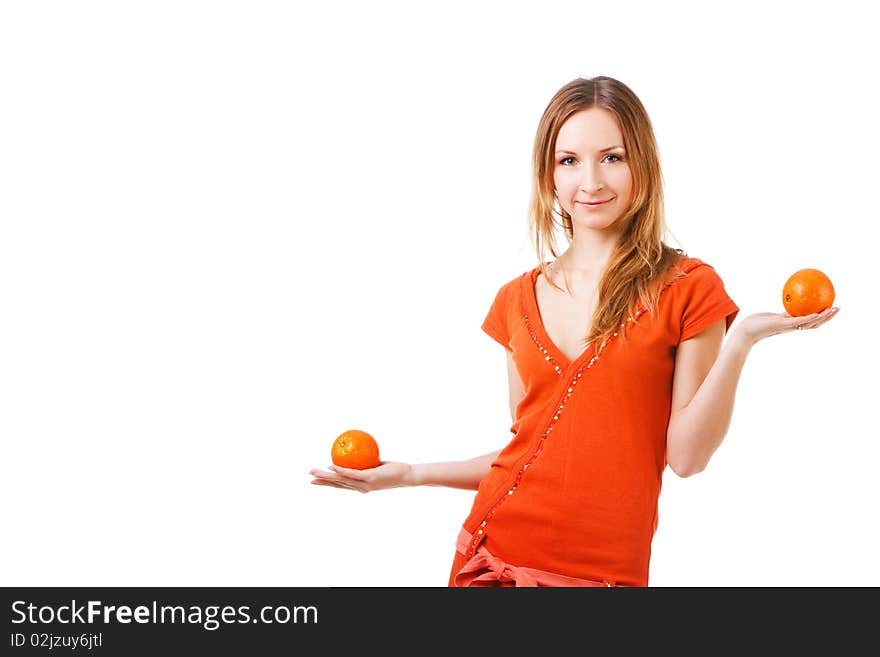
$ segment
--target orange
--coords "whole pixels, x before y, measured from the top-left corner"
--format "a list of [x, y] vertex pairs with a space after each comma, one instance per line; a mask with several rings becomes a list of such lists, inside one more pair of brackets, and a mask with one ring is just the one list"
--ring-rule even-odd
[[341, 467], [361, 470], [376, 467], [380, 464], [378, 443], [369, 433], [355, 429], [345, 431], [336, 438], [331, 449], [331, 459], [334, 464]]
[[783, 305], [790, 316], [802, 316], [821, 312], [830, 307], [834, 301], [835, 295], [834, 288], [828, 276], [820, 270], [812, 268], [806, 268], [793, 273], [783, 286], [782, 297]]

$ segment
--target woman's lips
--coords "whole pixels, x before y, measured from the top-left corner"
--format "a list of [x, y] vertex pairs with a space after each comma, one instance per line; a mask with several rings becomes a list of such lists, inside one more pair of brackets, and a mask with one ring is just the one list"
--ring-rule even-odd
[[577, 203], [586, 207], [593, 208], [600, 207], [608, 203], [608, 202], [613, 199], [607, 199], [607, 200], [600, 202], [596, 203], [576, 202]]

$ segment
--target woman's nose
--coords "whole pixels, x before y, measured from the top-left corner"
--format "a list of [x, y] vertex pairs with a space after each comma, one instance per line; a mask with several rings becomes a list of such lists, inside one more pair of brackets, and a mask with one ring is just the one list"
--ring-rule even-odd
[[584, 167], [583, 174], [580, 182], [580, 186], [584, 191], [589, 192], [603, 187], [603, 183], [601, 173], [598, 167], [589, 165]]

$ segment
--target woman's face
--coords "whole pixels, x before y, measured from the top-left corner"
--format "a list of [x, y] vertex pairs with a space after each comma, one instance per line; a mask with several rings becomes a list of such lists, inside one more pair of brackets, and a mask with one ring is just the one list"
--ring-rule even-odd
[[[594, 107], [573, 114], [562, 126], [557, 137], [555, 151], [554, 183], [559, 204], [571, 217], [575, 233], [580, 228], [602, 230], [613, 226], [629, 206], [632, 195], [632, 176], [626, 152], [623, 147], [623, 138], [614, 115], [606, 109]], [[592, 202], [603, 202], [597, 205], [588, 205]]]

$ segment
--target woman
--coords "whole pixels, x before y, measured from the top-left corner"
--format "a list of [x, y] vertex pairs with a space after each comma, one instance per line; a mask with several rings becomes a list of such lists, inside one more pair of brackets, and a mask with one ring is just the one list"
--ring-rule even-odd
[[[332, 467], [332, 471], [311, 470], [314, 484], [342, 487], [363, 492], [400, 486], [435, 485], [478, 490], [459, 535], [449, 578], [450, 586], [646, 586], [663, 472], [667, 465], [682, 478], [702, 471], [724, 438], [732, 415], [736, 386], [747, 355], [757, 340], [792, 330], [816, 328], [836, 314], [837, 308], [802, 317], [771, 313], [750, 315], [728, 334], [739, 309], [726, 293], [722, 280], [710, 265], [666, 245], [661, 172], [653, 128], [642, 103], [626, 85], [609, 77], [572, 80], [554, 95], [540, 120], [535, 141], [530, 226], [540, 264], [501, 286], [481, 328], [507, 350], [512, 439], [503, 449], [465, 461], [409, 465], [390, 461], [364, 471]], [[558, 256], [553, 232], [560, 223], [570, 244]], [[546, 244], [555, 259], [542, 261]]]

